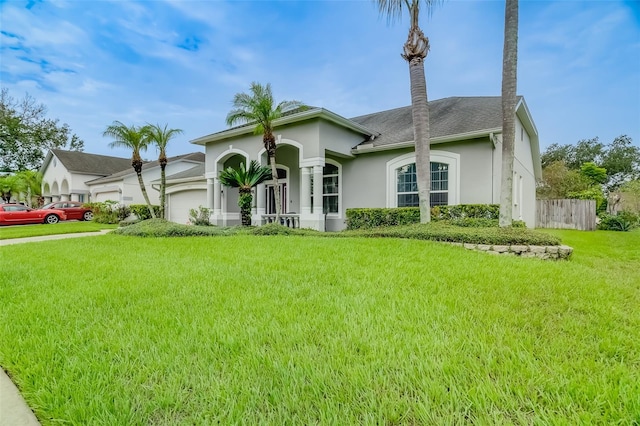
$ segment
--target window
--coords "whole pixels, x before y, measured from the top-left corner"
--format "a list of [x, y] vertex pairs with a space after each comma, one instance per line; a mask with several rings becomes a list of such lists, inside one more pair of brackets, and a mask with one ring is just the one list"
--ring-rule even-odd
[[417, 181], [416, 166], [414, 162], [397, 169], [397, 207], [405, 207], [418, 206], [418, 192]]
[[[460, 154], [446, 151], [432, 150], [430, 157], [431, 161], [430, 166], [431, 177], [430, 206], [443, 205], [454, 205], [459, 203], [459, 184], [460, 178], [459, 171]], [[417, 181], [417, 174], [414, 153], [406, 153], [387, 162], [387, 207], [410, 207], [419, 205]]]
[[444, 163], [435, 162], [431, 162], [431, 182], [430, 203], [431, 207], [438, 205], [447, 205], [448, 201], [449, 165]]
[[[397, 207], [411, 207], [419, 205], [416, 166], [414, 162], [403, 166], [397, 169]], [[448, 164], [435, 162], [431, 162], [431, 180], [430, 203], [431, 206], [448, 204]]]
[[332, 213], [336, 214], [339, 213], [339, 170], [336, 165], [327, 163], [323, 169], [323, 213]]

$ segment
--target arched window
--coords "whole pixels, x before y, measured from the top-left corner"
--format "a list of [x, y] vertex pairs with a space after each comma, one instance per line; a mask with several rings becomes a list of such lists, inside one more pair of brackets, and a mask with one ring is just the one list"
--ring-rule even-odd
[[[387, 163], [387, 203], [388, 207], [407, 207], [418, 206], [419, 201], [415, 160], [415, 154], [411, 153], [395, 158]], [[458, 187], [459, 179], [458, 172], [459, 154], [442, 151], [432, 151], [430, 164], [431, 176], [430, 206], [441, 205], [458, 204], [459, 191]]]

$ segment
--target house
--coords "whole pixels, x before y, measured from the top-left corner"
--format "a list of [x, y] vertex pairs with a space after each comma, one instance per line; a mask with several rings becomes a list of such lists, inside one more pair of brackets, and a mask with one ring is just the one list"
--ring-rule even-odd
[[85, 202], [90, 202], [90, 189], [86, 182], [101, 177], [107, 176], [131, 167], [131, 159], [93, 154], [76, 151], [67, 151], [59, 149], [53, 149], [48, 152], [40, 171], [43, 177], [42, 188], [42, 193], [45, 203], [67, 200]]
[[[335, 231], [345, 228], [345, 211], [350, 208], [375, 207], [397, 207], [417, 205], [415, 161], [411, 106], [347, 119], [325, 108], [312, 108], [284, 116], [274, 122], [277, 141], [276, 161], [285, 222], [321, 230]], [[500, 203], [502, 118], [500, 97], [452, 97], [430, 102], [432, 206], [477, 203]], [[220, 171], [256, 159], [266, 166], [267, 158], [261, 135], [254, 135], [254, 126], [246, 125], [200, 137], [190, 142], [205, 147], [205, 165], [168, 177], [170, 203], [196, 208], [201, 205], [212, 209], [211, 221], [218, 225], [240, 224], [237, 189], [222, 187], [218, 178]], [[535, 186], [541, 175], [538, 133], [524, 99], [519, 96], [516, 111], [516, 139], [514, 169], [513, 219], [525, 221], [532, 228], [535, 224]], [[273, 182], [269, 180], [255, 189], [253, 223], [258, 225], [272, 220], [275, 209]]]
[[[131, 165], [131, 159], [86, 153], [77, 151], [69, 151], [54, 149], [48, 153], [40, 170], [43, 176], [43, 181], [42, 185], [45, 202], [62, 201], [68, 200], [84, 202], [100, 202], [110, 200], [127, 205], [145, 203], [138, 181], [137, 176]], [[169, 158], [166, 170], [167, 174], [175, 174], [204, 163], [204, 155], [201, 151]], [[142, 173], [150, 200], [152, 204], [159, 204], [159, 185], [150, 185], [150, 182], [160, 178], [160, 167], [158, 161], [152, 161], [143, 163]]]
[[[130, 159], [128, 168], [106, 176], [97, 178], [86, 182], [91, 192], [91, 200], [96, 201], [113, 200], [125, 205], [146, 203], [142, 194], [136, 172], [131, 166]], [[160, 205], [159, 193], [161, 169], [159, 162], [155, 161], [145, 162], [142, 167], [142, 175], [151, 204]], [[177, 156], [169, 157], [165, 172], [167, 176], [182, 172], [204, 162], [204, 155], [201, 151]]]

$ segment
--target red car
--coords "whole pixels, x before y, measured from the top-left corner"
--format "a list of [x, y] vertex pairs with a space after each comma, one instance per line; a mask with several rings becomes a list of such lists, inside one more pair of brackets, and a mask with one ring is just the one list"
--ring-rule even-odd
[[59, 210], [43, 210], [33, 209], [21, 204], [0, 204], [0, 225], [27, 224], [34, 224], [38, 223], [53, 224], [57, 223], [61, 220], [67, 220], [66, 212]]
[[51, 209], [60, 210], [65, 212], [68, 220], [76, 219], [78, 220], [91, 221], [93, 217], [93, 214], [90, 208], [82, 207], [85, 205], [81, 202], [69, 201], [59, 201], [44, 205], [41, 209]]

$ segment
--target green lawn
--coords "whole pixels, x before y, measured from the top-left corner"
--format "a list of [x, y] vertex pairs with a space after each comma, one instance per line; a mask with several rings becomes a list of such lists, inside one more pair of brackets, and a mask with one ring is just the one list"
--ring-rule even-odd
[[0, 363], [11, 375], [43, 424], [111, 425], [160, 424], [547, 424], [632, 424], [640, 422], [640, 233], [551, 231], [576, 250], [571, 261], [557, 262], [494, 256], [430, 241], [390, 239], [232, 236], [221, 238], [140, 238], [111, 235], [2, 247], [2, 258], [8, 266], [0, 279]]
[[65, 221], [54, 224], [38, 224], [28, 225], [6, 226], [0, 227], [0, 240], [30, 237], [47, 235], [64, 234], [88, 232], [97, 232], [103, 229], [115, 229], [118, 225], [101, 224], [94, 222], [74, 221], [64, 222]]

